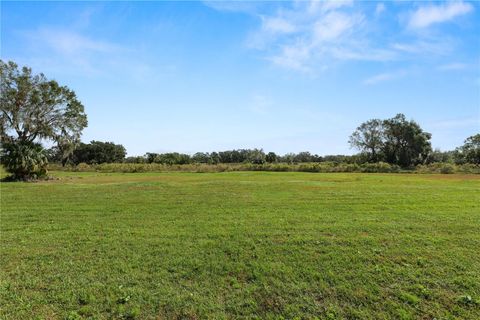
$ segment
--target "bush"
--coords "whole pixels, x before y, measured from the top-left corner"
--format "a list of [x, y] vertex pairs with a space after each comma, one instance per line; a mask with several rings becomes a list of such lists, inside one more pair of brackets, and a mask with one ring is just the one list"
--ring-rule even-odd
[[443, 164], [443, 165], [440, 169], [440, 173], [445, 174], [451, 174], [455, 172], [455, 167], [451, 164], [446, 163], [448, 164]]
[[415, 167], [415, 173], [440, 173], [444, 174], [459, 173], [465, 173], [480, 174], [480, 165], [470, 164], [465, 164], [457, 165], [449, 163], [432, 163], [427, 165], [419, 165]]
[[420, 165], [410, 170], [401, 169], [398, 165], [392, 165], [384, 162], [359, 164], [351, 163], [322, 162], [320, 163], [304, 163], [298, 164], [276, 163], [252, 164], [254, 163], [229, 163], [209, 164], [203, 163], [181, 164], [141, 163], [116, 163], [88, 164], [82, 163], [76, 166], [62, 167], [55, 165], [49, 166], [53, 170], [76, 171], [120, 172], [124, 173], [147, 172], [166, 172], [170, 171], [193, 172], [218, 172], [241, 171], [300, 172], [316, 172], [323, 173], [346, 172], [375, 173], [397, 173], [401, 172], [422, 173], [480, 173], [480, 166], [471, 164], [459, 165], [455, 165], [447, 163], [434, 163], [427, 165]]
[[34, 180], [46, 176], [48, 161], [46, 152], [39, 143], [23, 143], [15, 142], [13, 143], [4, 143], [2, 146], [2, 156], [1, 161], [5, 168], [11, 175], [10, 179], [15, 180]]

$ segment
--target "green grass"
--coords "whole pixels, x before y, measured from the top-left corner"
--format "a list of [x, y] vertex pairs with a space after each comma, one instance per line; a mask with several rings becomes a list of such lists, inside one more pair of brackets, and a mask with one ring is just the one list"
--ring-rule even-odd
[[224, 318], [301, 319], [480, 319], [480, 175], [340, 174], [253, 172], [207, 173], [79, 173], [57, 172], [58, 180], [35, 183], [1, 183], [1, 230], [0, 319], [109, 319], [114, 318], [137, 319], [220, 319]]

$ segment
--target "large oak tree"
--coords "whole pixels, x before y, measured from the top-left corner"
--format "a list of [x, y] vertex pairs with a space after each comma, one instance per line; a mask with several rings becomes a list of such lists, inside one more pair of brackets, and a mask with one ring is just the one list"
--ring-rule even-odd
[[[39, 141], [51, 141], [61, 150], [63, 159], [67, 157], [73, 152], [75, 146], [80, 140], [81, 132], [87, 125], [87, 118], [82, 104], [77, 98], [75, 92], [64, 86], [59, 85], [56, 81], [47, 79], [43, 74], [33, 74], [31, 69], [27, 67], [19, 68], [17, 64], [11, 61], [7, 62], [0, 60], [1, 89], [0, 96], [0, 140], [2, 144], [3, 154], [2, 160], [12, 174], [18, 178], [23, 179], [36, 175], [39, 167], [43, 170], [47, 162], [39, 160], [44, 158], [43, 149], [38, 146]], [[40, 161], [45, 164], [32, 165]]]
[[373, 162], [384, 161], [404, 167], [407, 167], [423, 163], [427, 160], [429, 155], [432, 151], [430, 140], [431, 134], [422, 130], [419, 124], [412, 120], [408, 121], [403, 114], [398, 114], [394, 117], [386, 120], [373, 119], [363, 123], [356, 129], [350, 137], [349, 142], [351, 146], [360, 150], [363, 154], [367, 156], [368, 160]]

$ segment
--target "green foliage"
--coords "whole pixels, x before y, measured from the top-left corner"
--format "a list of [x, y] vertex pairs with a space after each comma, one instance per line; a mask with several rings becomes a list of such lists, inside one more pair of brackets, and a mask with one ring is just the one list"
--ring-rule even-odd
[[427, 158], [426, 163], [452, 163], [454, 162], [455, 152], [453, 151], [445, 151], [443, 152], [438, 149], [436, 149], [430, 153]]
[[[40, 146], [34, 142], [40, 139], [54, 142], [63, 162], [73, 151], [75, 146], [79, 141], [82, 130], [87, 126], [87, 118], [84, 112], [84, 107], [77, 98], [74, 92], [65, 86], [60, 86], [55, 80], [49, 80], [42, 74], [34, 75], [30, 68], [24, 67], [20, 70], [15, 62], [0, 60], [0, 75], [1, 79], [0, 90], [0, 143], [5, 144], [17, 145], [17, 151], [10, 154], [25, 157], [15, 160], [9, 159], [10, 163], [17, 163], [16, 167], [31, 168], [36, 172], [21, 172], [22, 177], [32, 177], [38, 174], [37, 166], [43, 166], [42, 162], [44, 158], [36, 155]], [[34, 146], [30, 153], [25, 149]], [[32, 157], [36, 160], [25, 160]], [[30, 164], [21, 165], [26, 161]]]
[[305, 152], [301, 152], [295, 155], [293, 160], [298, 163], [315, 162], [320, 162], [323, 160], [322, 157], [321, 157], [317, 155], [313, 155], [309, 152], [307, 151], [303, 151]]
[[209, 153], [198, 152], [194, 154], [191, 159], [193, 163], [211, 163], [212, 161], [210, 157]]
[[464, 145], [456, 149], [454, 154], [455, 162], [460, 164], [467, 163], [476, 164], [480, 164], [480, 134], [476, 134], [467, 138], [464, 142]]
[[171, 153], [165, 153], [157, 155], [153, 161], [155, 163], [165, 164], [170, 165], [179, 164], [177, 165], [188, 164], [191, 162], [190, 156], [187, 154], [183, 154], [175, 152]]
[[384, 124], [382, 120], [377, 119], [373, 119], [368, 121], [361, 124], [352, 134], [349, 139], [349, 144], [353, 147], [360, 150], [366, 154], [369, 162], [376, 162], [383, 158], [382, 154], [384, 146]]
[[465, 173], [480, 174], [480, 165], [470, 164], [461, 164], [457, 165], [449, 163], [433, 163], [426, 165], [416, 165], [414, 173], [442, 173], [446, 174], [453, 173]]
[[84, 163], [91, 164], [112, 163], [124, 161], [126, 153], [126, 149], [122, 145], [111, 142], [92, 141], [88, 144], [81, 143], [73, 153], [72, 158], [72, 163], [77, 164]]
[[254, 149], [252, 150], [248, 150], [247, 155], [246, 161], [251, 163], [254, 164], [262, 164], [266, 162], [266, 158], [265, 154], [262, 149]]
[[146, 163], [146, 158], [142, 156], [132, 156], [125, 158], [125, 163]]
[[16, 140], [23, 142], [32, 142], [39, 138], [44, 139], [51, 139], [60, 145], [78, 141], [82, 130], [87, 126], [87, 120], [83, 106], [72, 91], [65, 86], [60, 86], [55, 80], [47, 80], [43, 74], [33, 75], [31, 68], [23, 67], [20, 71], [14, 62], [5, 63], [0, 59], [1, 83], [0, 106], [2, 113], [0, 117], [0, 132], [2, 142]]
[[384, 133], [385, 139], [383, 149], [386, 162], [399, 165], [403, 167], [408, 167], [424, 163], [432, 150], [430, 141], [431, 137], [431, 134], [423, 131], [419, 125], [414, 120], [407, 121], [403, 114], [398, 114], [393, 118], [385, 120], [383, 124], [384, 128]]
[[53, 172], [58, 180], [35, 183], [2, 183], [0, 202], [2, 211], [0, 251], [0, 318], [12, 320], [37, 319], [220, 319], [480, 319], [480, 232], [479, 176], [468, 175], [366, 174], [358, 173], [314, 174], [298, 172], [164, 173], [129, 174], [76, 172]]
[[7, 171], [13, 176], [9, 177], [13, 180], [32, 180], [46, 176], [48, 160], [45, 151], [40, 144], [29, 142], [7, 142], [2, 144], [2, 151], [1, 162]]
[[480, 166], [467, 164], [463, 165], [456, 165], [448, 163], [434, 163], [426, 165], [419, 165], [412, 169], [406, 170], [396, 165], [392, 165], [384, 162], [372, 163], [361, 163], [322, 162], [318, 163], [300, 163], [296, 164], [280, 163], [274, 163], [254, 164], [250, 163], [234, 164], [210, 164], [194, 163], [183, 165], [173, 165], [157, 163], [118, 163], [88, 164], [82, 163], [76, 166], [71, 166], [63, 167], [52, 165], [48, 166], [53, 170], [89, 172], [128, 172], [132, 173], [139, 172], [167, 172], [171, 171], [196, 172], [213, 172], [244, 171], [301, 172], [315, 172], [324, 173], [347, 172], [382, 173], [397, 173], [401, 172], [406, 173], [480, 173]]
[[447, 163], [443, 165], [440, 170], [440, 173], [445, 174], [451, 174], [455, 172], [455, 168], [454, 165]]
[[278, 156], [273, 152], [268, 152], [270, 153], [266, 154], [265, 158], [266, 162], [271, 163], [277, 162], [278, 158]]
[[423, 131], [419, 125], [413, 120], [407, 121], [403, 114], [397, 114], [394, 118], [383, 120], [373, 119], [361, 124], [350, 137], [349, 143], [353, 147], [361, 151], [366, 157], [368, 161], [373, 162], [383, 161], [403, 167], [410, 167], [427, 162], [432, 151], [430, 142], [431, 134]]

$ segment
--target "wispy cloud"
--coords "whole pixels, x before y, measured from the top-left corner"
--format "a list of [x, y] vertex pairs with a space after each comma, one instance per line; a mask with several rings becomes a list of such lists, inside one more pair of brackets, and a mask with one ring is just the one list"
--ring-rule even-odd
[[214, 1], [203, 1], [203, 4], [211, 8], [219, 11], [232, 12], [240, 12], [250, 14], [256, 14], [259, 7], [260, 7], [264, 4], [262, 2], [252, 1], [230, 0], [232, 1], [218, 1], [212, 0]]
[[473, 6], [469, 3], [465, 3], [462, 1], [453, 1], [438, 5], [434, 5], [422, 6], [412, 13], [408, 22], [408, 26], [413, 29], [424, 28], [437, 23], [447, 22], [457, 17], [468, 13], [474, 10]]
[[29, 47], [32, 52], [36, 52], [35, 59], [42, 62], [47, 69], [50, 66], [57, 68], [56, 66], [67, 65], [69, 69], [81, 70], [81, 73], [98, 74], [104, 64], [114, 62], [115, 58], [121, 53], [129, 51], [119, 45], [111, 42], [93, 38], [66, 28], [62, 29], [52, 28], [42, 28], [21, 33], [29, 43]]
[[399, 70], [401, 71], [391, 72], [381, 73], [368, 78], [363, 81], [364, 86], [365, 85], [374, 85], [379, 83], [396, 79], [400, 78], [406, 75], [408, 73], [404, 70]]
[[401, 53], [417, 55], [433, 54], [436, 55], [446, 55], [451, 53], [455, 45], [453, 40], [446, 36], [442, 36], [444, 37], [438, 39], [434, 38], [424, 39], [416, 39], [409, 42], [395, 42], [391, 44], [391, 48]]
[[31, 38], [37, 41], [42, 41], [55, 51], [67, 55], [82, 55], [92, 53], [107, 53], [121, 49], [121, 47], [106, 41], [98, 40], [70, 31], [51, 29], [46, 29], [44, 28], [29, 34]]
[[277, 33], [291, 33], [296, 31], [296, 26], [292, 24], [292, 22], [280, 17], [262, 17], [263, 23], [262, 27], [266, 32]]
[[465, 63], [453, 62], [454, 63], [445, 64], [438, 67], [439, 70], [444, 71], [451, 71], [462, 70], [467, 69], [467, 68], [469, 65]]
[[[460, 40], [446, 31], [441, 33], [423, 32], [403, 32], [409, 29], [423, 29], [434, 24], [449, 21], [475, 10], [472, 4], [461, 1], [446, 2], [438, 4], [401, 6], [399, 12], [400, 19], [386, 27], [376, 18], [385, 13], [387, 6], [381, 2], [376, 4], [373, 8], [354, 1], [302, 1], [271, 3], [267, 6], [249, 5], [247, 10], [238, 2], [228, 2], [227, 9], [243, 12], [259, 18], [260, 25], [250, 33], [246, 43], [249, 48], [261, 51], [265, 59], [282, 68], [313, 75], [341, 62], [353, 61], [392, 62], [406, 61], [423, 57], [430, 60], [433, 56], [444, 57], [450, 55], [457, 49]], [[219, 10], [225, 10], [222, 3]], [[214, 8], [218, 5], [213, 3]]]
[[254, 113], [262, 115], [267, 114], [269, 110], [273, 103], [273, 102], [270, 97], [263, 95], [259, 94], [255, 94], [254, 96], [253, 94], [252, 100], [250, 106], [250, 110]]
[[458, 128], [472, 127], [476, 127], [480, 126], [480, 117], [474, 118], [476, 117], [470, 117], [472, 118], [467, 118], [447, 119], [430, 123], [429, 126], [433, 128], [451, 129]]
[[361, 11], [355, 9], [353, 1], [312, 1], [308, 2], [296, 2], [290, 7], [283, 7], [270, 14], [261, 14], [262, 26], [251, 35], [248, 44], [253, 48], [266, 51], [268, 60], [281, 67], [303, 72], [310, 72], [324, 68], [331, 60], [380, 60], [384, 61], [390, 59], [393, 55], [390, 49], [379, 49], [371, 46], [364, 32], [366, 24], [366, 17]]
[[281, 52], [276, 54], [269, 58], [273, 63], [277, 65], [285, 68], [303, 72], [307, 73], [312, 70], [307, 66], [307, 62], [311, 59], [311, 48], [310, 44], [302, 43], [300, 40], [298, 44], [285, 45], [282, 47]]
[[375, 11], [375, 15], [378, 16], [382, 14], [386, 9], [385, 4], [383, 3], [378, 3], [376, 6]]

